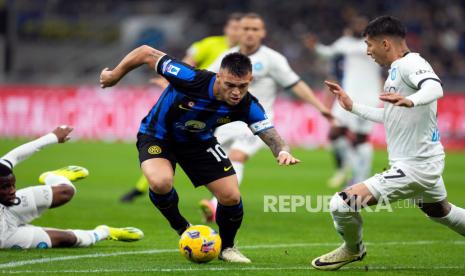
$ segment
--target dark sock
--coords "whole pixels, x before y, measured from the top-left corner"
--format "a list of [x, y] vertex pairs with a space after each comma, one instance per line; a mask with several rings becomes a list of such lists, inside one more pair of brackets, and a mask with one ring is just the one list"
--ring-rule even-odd
[[149, 189], [149, 197], [152, 202], [160, 211], [169, 222], [172, 228], [180, 235], [188, 228], [189, 224], [187, 220], [181, 215], [179, 211], [178, 206], [179, 199], [176, 191], [173, 187], [172, 190], [166, 194], [158, 194]]
[[240, 201], [239, 204], [231, 206], [225, 206], [219, 203], [217, 206], [216, 221], [219, 227], [219, 233], [222, 241], [222, 245], [221, 250], [230, 247], [234, 247], [234, 240], [237, 232], [241, 224], [243, 216], [243, 210], [242, 201]]

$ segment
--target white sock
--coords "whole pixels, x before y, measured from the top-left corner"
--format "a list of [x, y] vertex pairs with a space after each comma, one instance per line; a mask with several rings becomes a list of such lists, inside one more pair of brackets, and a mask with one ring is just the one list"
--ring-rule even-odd
[[337, 169], [344, 169], [350, 165], [349, 154], [350, 147], [349, 145], [349, 141], [344, 137], [339, 137], [331, 142], [332, 147], [338, 156], [340, 156], [342, 164], [342, 167]]
[[465, 236], [465, 210], [456, 206], [452, 204], [449, 205], [451, 205], [451, 209], [449, 213], [449, 214], [444, 217], [440, 218], [432, 217], [428, 217], [432, 220], [447, 226], [454, 231], [460, 234]]
[[73, 188], [76, 193], [76, 189], [75, 187], [69, 179], [63, 176], [52, 173], [50, 173], [44, 178], [45, 185], [54, 186], [62, 185], [63, 184], [73, 187]]
[[240, 186], [243, 179], [244, 169], [244, 163], [235, 161], [233, 161], [231, 162], [236, 173], [237, 178], [238, 182], [239, 187]]
[[345, 243], [346, 248], [350, 251], [356, 253], [360, 252], [360, 246], [362, 242], [362, 229], [363, 221], [359, 211], [355, 211], [336, 193], [332, 198], [330, 202], [330, 209], [336, 231], [340, 234]]
[[108, 230], [109, 229], [101, 227], [103, 228], [97, 228], [93, 230], [71, 230], [75, 235], [77, 239], [75, 246], [78, 247], [88, 247], [102, 240], [105, 240], [108, 236]]
[[356, 146], [353, 150], [352, 162], [353, 180], [354, 183], [359, 183], [367, 179], [371, 174], [371, 170], [373, 151], [373, 146], [369, 143], [363, 143]]

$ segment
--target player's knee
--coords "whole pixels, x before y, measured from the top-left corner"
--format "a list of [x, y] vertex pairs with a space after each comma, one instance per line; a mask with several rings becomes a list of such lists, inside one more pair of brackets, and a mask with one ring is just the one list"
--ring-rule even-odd
[[419, 204], [420, 207], [423, 212], [429, 217], [436, 218], [440, 218], [444, 217], [448, 215], [451, 209], [451, 205], [446, 201], [440, 201], [442, 202], [432, 203], [423, 203]]
[[368, 142], [368, 135], [366, 134], [356, 133], [352, 140], [352, 145], [355, 147], [364, 143]]
[[173, 180], [173, 176], [146, 176], [149, 183], [150, 187], [154, 192], [158, 193], [163, 194], [170, 191], [172, 187]]
[[75, 193], [75, 191], [74, 187], [69, 185], [63, 184], [64, 185], [60, 185], [54, 186], [52, 188], [53, 196], [51, 208], [60, 206], [70, 201], [73, 197]]
[[234, 162], [245, 163], [248, 159], [248, 155], [245, 153], [241, 151], [237, 150], [231, 150], [229, 153], [229, 157], [232, 162]]
[[239, 191], [235, 192], [231, 191], [231, 192], [222, 193], [218, 195], [217, 196], [218, 201], [223, 205], [228, 206], [236, 205], [240, 203], [241, 199], [241, 197]]
[[334, 195], [331, 199], [329, 203], [329, 209], [332, 214], [341, 213], [353, 212], [358, 208], [353, 208], [353, 206], [351, 206], [356, 204], [356, 199], [354, 196], [350, 196], [345, 192], [339, 192]]
[[346, 128], [338, 127], [332, 127], [329, 132], [328, 137], [332, 142], [340, 137], [346, 136], [345, 135], [347, 130]]

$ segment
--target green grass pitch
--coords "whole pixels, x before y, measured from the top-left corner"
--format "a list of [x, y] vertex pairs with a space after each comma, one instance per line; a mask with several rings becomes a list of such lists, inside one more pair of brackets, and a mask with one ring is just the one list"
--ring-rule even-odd
[[[177, 250], [178, 237], [145, 196], [131, 204], [120, 204], [118, 198], [130, 188], [140, 175], [135, 144], [116, 143], [72, 142], [64, 145], [55, 145], [41, 151], [15, 169], [18, 188], [36, 184], [38, 175], [44, 171], [72, 164], [86, 166], [91, 173], [88, 178], [76, 183], [78, 191], [72, 201], [60, 208], [49, 210], [32, 224], [67, 229], [90, 229], [100, 224], [115, 226], [132, 226], [140, 228], [145, 232], [145, 238], [141, 242], [127, 243], [104, 241], [90, 248], [34, 250], [0, 250], [0, 273], [37, 274], [55, 274], [95, 272], [120, 275], [150, 273], [188, 274], [192, 275], [205, 274], [246, 274], [269, 275], [283, 274], [304, 275], [325, 273], [312, 269], [309, 264], [311, 259], [338, 246], [340, 239], [333, 228], [329, 212], [311, 213], [300, 207], [296, 212], [278, 213], [264, 212], [264, 195], [304, 195], [316, 200], [316, 195], [332, 196], [337, 190], [327, 188], [325, 183], [332, 172], [331, 156], [328, 151], [296, 149], [293, 153], [304, 162], [295, 167], [278, 167], [270, 152], [265, 149], [253, 157], [246, 166], [244, 182], [241, 188], [245, 211], [244, 221], [237, 237], [237, 245], [254, 263], [245, 265], [225, 263], [215, 260], [207, 264], [193, 264], [184, 259]], [[368, 254], [364, 261], [348, 265], [339, 271], [345, 274], [359, 274], [367, 272], [373, 275], [384, 274], [464, 274], [465, 238], [427, 219], [420, 210], [405, 203], [394, 204], [393, 212], [368, 213], [364, 210], [364, 240], [367, 245]], [[447, 156], [444, 177], [450, 201], [465, 208], [464, 168], [465, 154], [449, 152]], [[204, 188], [195, 189], [178, 167], [175, 184], [180, 197], [180, 209], [192, 224], [201, 224], [198, 201], [210, 195]], [[376, 151], [373, 171], [380, 171], [388, 165], [385, 151]], [[0, 140], [0, 153], [3, 154], [25, 140]]]

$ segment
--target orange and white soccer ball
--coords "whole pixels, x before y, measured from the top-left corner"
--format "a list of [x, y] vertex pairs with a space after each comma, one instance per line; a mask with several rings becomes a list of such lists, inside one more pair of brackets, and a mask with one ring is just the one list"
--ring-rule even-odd
[[194, 225], [185, 230], [181, 236], [179, 243], [179, 249], [181, 253], [184, 257], [190, 261], [197, 263], [205, 263], [210, 261], [218, 256], [221, 248], [221, 239], [219, 235], [216, 231], [209, 227], [204, 225]]

